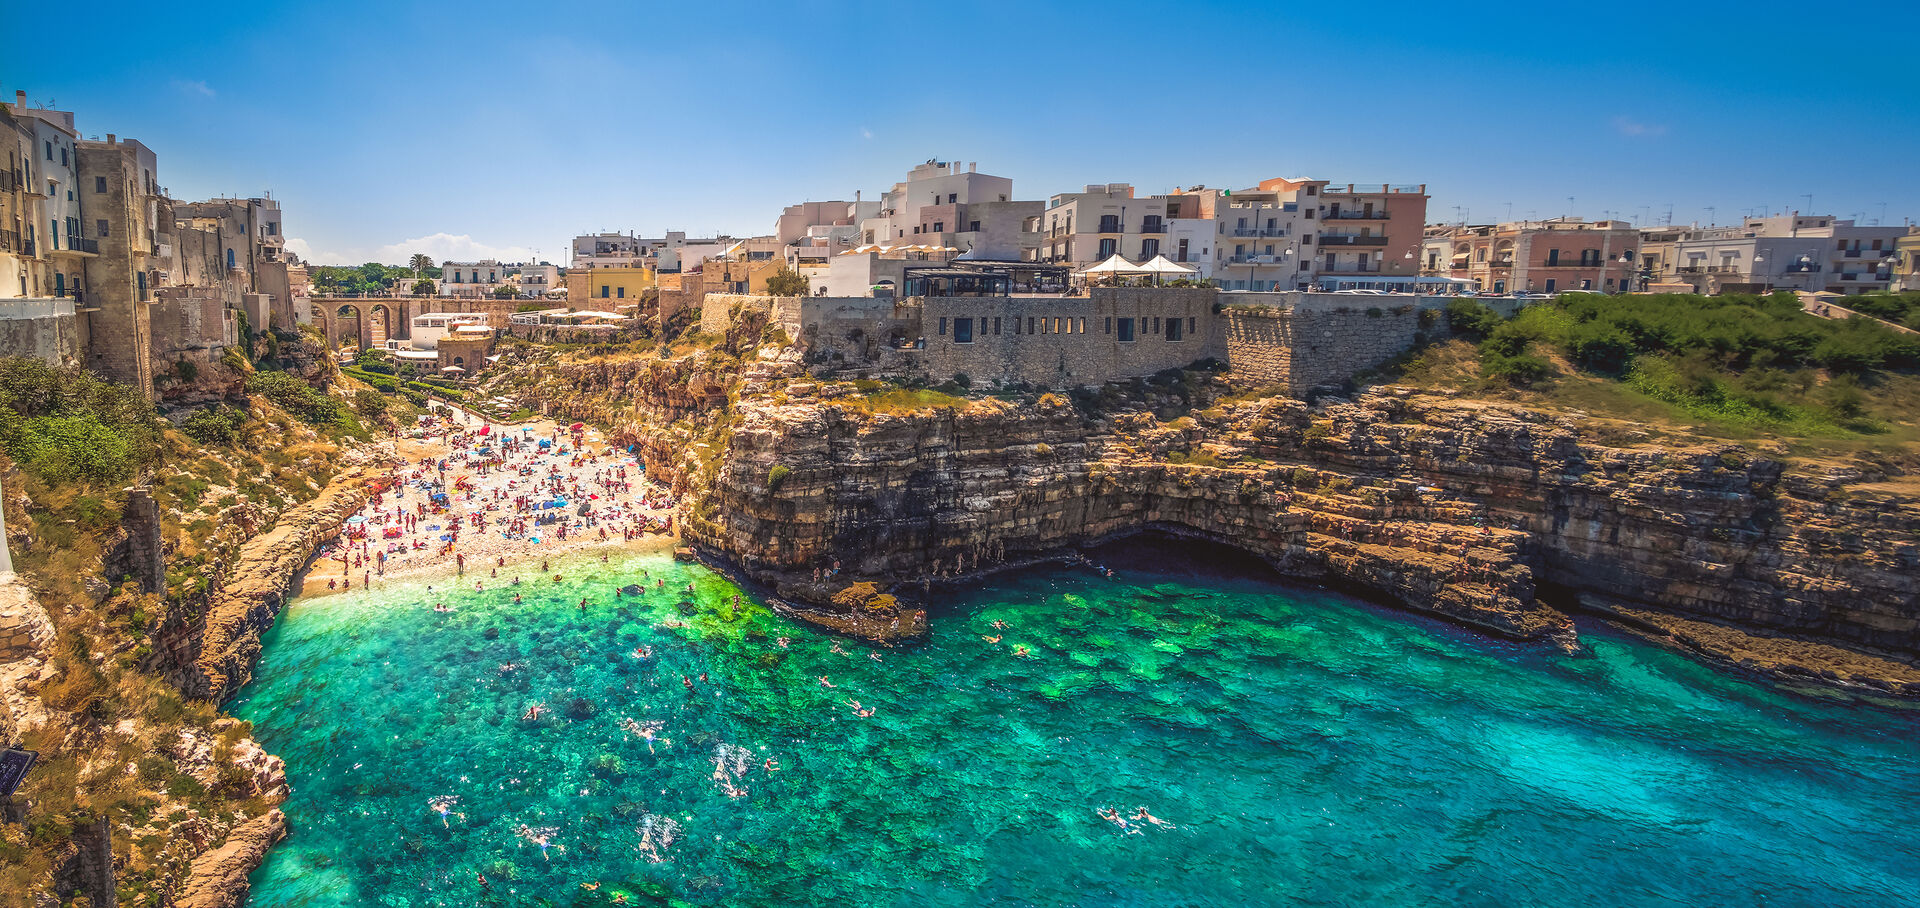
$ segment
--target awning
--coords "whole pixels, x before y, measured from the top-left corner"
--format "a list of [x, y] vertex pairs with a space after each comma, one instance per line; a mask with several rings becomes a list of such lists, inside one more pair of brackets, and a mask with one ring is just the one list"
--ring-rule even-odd
[[1082, 270], [1079, 274], [1145, 274], [1150, 273], [1119, 255], [1115, 254], [1106, 260]]
[[1187, 275], [1198, 274], [1197, 269], [1172, 262], [1163, 255], [1157, 255], [1152, 259], [1140, 266], [1140, 270], [1159, 275]]

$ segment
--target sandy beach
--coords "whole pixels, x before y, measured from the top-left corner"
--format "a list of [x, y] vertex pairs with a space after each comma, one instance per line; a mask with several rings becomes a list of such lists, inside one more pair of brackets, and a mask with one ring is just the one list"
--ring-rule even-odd
[[304, 598], [379, 587], [384, 583], [427, 577], [461, 576], [461, 582], [493, 587], [543, 578], [542, 563], [591, 550], [656, 551], [673, 548], [678, 542], [677, 502], [664, 486], [649, 483], [637, 459], [611, 447], [597, 431], [544, 421], [498, 427], [475, 415], [456, 410], [456, 416], [403, 432], [395, 447], [402, 462], [392, 471], [385, 489], [349, 520], [341, 536], [323, 548], [307, 571], [298, 594]]

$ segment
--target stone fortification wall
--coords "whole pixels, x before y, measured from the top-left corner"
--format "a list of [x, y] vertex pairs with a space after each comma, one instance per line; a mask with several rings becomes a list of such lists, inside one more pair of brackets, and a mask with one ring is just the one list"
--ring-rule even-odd
[[38, 359], [49, 364], [57, 364], [80, 356], [80, 337], [73, 302], [66, 299], [14, 299], [0, 302], [0, 356], [16, 356]]
[[209, 365], [225, 347], [238, 344], [237, 324], [228, 313], [227, 299], [221, 289], [213, 287], [171, 287], [158, 290], [150, 314], [152, 329], [152, 360], [165, 370], [181, 359]]
[[[1225, 358], [1237, 383], [1285, 386], [1291, 394], [1303, 394], [1316, 386], [1341, 382], [1358, 371], [1375, 367], [1415, 347], [1424, 331], [1446, 331], [1439, 316], [1453, 297], [1406, 294], [1373, 295], [1299, 292], [1255, 293], [1222, 293], [1221, 335]], [[1482, 300], [1505, 317], [1517, 312], [1518, 300]]]
[[1217, 292], [1211, 289], [1139, 288], [1096, 288], [1086, 297], [926, 297], [921, 325], [926, 341], [924, 357], [926, 371], [936, 379], [965, 375], [975, 382], [1025, 383], [1043, 387], [1063, 388], [1140, 377], [1224, 354], [1214, 309]]

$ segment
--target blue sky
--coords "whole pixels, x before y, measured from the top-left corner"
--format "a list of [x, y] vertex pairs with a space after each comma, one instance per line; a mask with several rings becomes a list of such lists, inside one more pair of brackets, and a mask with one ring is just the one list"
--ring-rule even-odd
[[979, 161], [981, 170], [1014, 178], [1017, 196], [1036, 199], [1094, 182], [1131, 182], [1144, 194], [1192, 184], [1243, 187], [1270, 176], [1308, 176], [1341, 182], [1429, 184], [1431, 221], [1578, 214], [1660, 220], [1726, 222], [1758, 209], [1806, 208], [1894, 224], [1919, 215], [1920, 106], [1898, 37], [1917, 33], [1920, 6], [1900, 2], [1832, 7], [1772, 3], [1454, 4], [1352, 3], [621, 3], [257, 3], [83, 4], [84, 16], [59, 4], [28, 4], [8, 15], [14, 37], [0, 63], [0, 92], [75, 111], [82, 134], [132, 136], [157, 149], [163, 182], [177, 199], [273, 192], [286, 210], [287, 232], [320, 262], [399, 261], [416, 249], [441, 259], [492, 254], [563, 261], [568, 237], [587, 230], [766, 233], [785, 203], [878, 194], [925, 159]]

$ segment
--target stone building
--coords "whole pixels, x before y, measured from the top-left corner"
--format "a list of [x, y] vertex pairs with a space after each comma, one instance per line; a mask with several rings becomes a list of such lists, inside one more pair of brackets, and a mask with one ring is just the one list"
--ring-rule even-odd
[[[494, 348], [495, 331], [491, 328], [465, 325], [454, 328], [438, 339], [435, 349], [438, 369], [444, 374], [455, 375], [471, 374], [485, 368]], [[458, 373], [448, 372], [449, 369], [460, 369]]]
[[93, 224], [100, 252], [86, 261], [85, 366], [99, 374], [152, 394], [151, 331], [149, 308], [158, 279], [158, 265], [162, 249], [161, 212], [167, 200], [156, 179], [157, 159], [153, 151], [136, 141], [108, 134], [105, 141], [78, 141], [79, 178], [87, 193], [87, 217]]
[[1458, 279], [1477, 281], [1481, 289], [1494, 294], [1582, 291], [1613, 293], [1636, 289], [1639, 270], [1636, 257], [1641, 241], [1640, 232], [1624, 221], [1589, 221], [1568, 217], [1548, 220], [1444, 228], [1433, 231], [1426, 239], [1427, 259], [1440, 271]]

